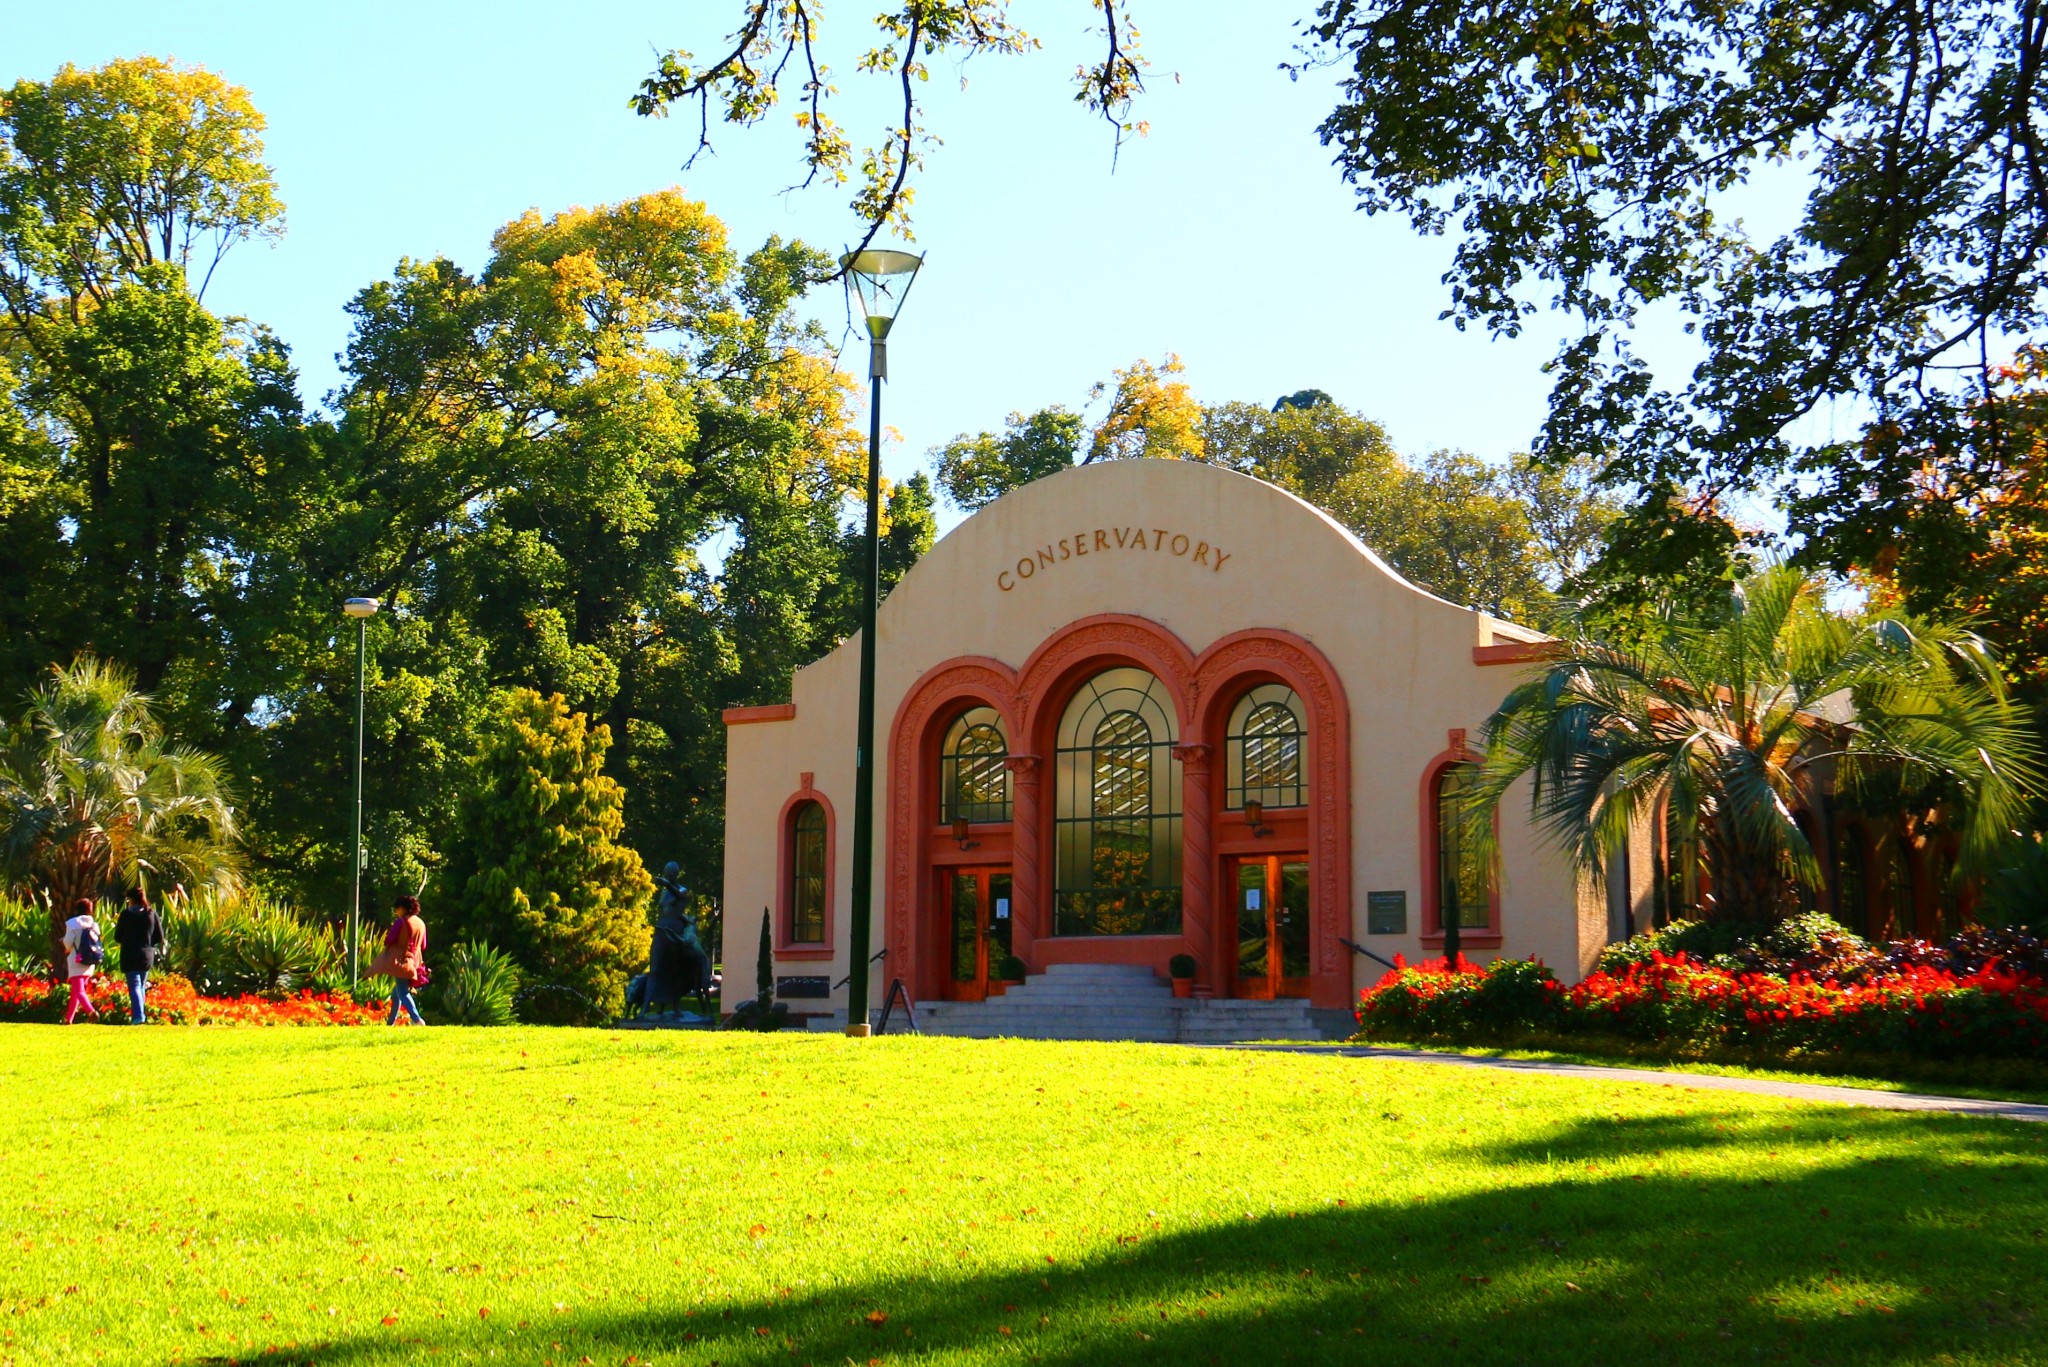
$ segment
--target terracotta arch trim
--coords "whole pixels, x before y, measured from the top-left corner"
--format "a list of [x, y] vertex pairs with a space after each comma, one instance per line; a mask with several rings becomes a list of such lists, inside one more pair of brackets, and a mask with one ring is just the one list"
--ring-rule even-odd
[[[1016, 670], [990, 657], [963, 657], [932, 667], [910, 687], [897, 709], [890, 736], [885, 865], [885, 937], [891, 976], [902, 975], [921, 999], [938, 995], [937, 915], [931, 823], [936, 817], [937, 750], [943, 726], [967, 706], [990, 705], [1003, 717], [1014, 782], [1012, 840], [1015, 951], [1033, 966], [1076, 957], [1150, 963], [1184, 947], [1215, 977], [1234, 948], [1234, 932], [1216, 915], [1222, 860], [1215, 852], [1213, 765], [1228, 707], [1244, 686], [1270, 679], [1286, 682], [1303, 699], [1308, 718], [1309, 812], [1306, 820], [1316, 927], [1311, 959], [1313, 1000], [1317, 1006], [1348, 1006], [1352, 969], [1336, 940], [1350, 928], [1351, 798], [1348, 703], [1336, 671], [1310, 641], [1281, 629], [1252, 629], [1224, 637], [1197, 655], [1167, 627], [1139, 616], [1105, 614], [1078, 620], [1054, 632]], [[1183, 779], [1203, 800], [1184, 803], [1184, 935], [1121, 942], [1040, 941], [1034, 954], [1035, 923], [1049, 929], [1052, 814], [1041, 757], [1052, 752], [1057, 723], [1078, 684], [1090, 674], [1122, 665], [1144, 668], [1161, 681], [1175, 711]]]
[[[812, 785], [812, 774], [803, 774], [799, 790], [787, 799], [779, 812], [776, 873], [777, 885], [774, 925], [775, 959], [788, 961], [831, 960], [835, 954], [836, 833], [836, 813], [828, 797]], [[815, 803], [821, 808], [825, 821], [823, 936], [820, 942], [794, 942], [791, 938], [794, 910], [794, 819], [798, 808], [806, 803]]]

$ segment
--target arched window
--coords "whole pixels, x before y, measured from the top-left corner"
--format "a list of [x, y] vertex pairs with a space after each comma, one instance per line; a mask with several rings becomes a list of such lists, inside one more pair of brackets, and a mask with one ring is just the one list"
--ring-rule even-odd
[[806, 800], [797, 806], [791, 816], [790, 866], [788, 871], [790, 918], [788, 942], [795, 945], [822, 944], [825, 939], [825, 913], [828, 870], [826, 866], [826, 817], [821, 803]]
[[1445, 764], [1434, 781], [1434, 798], [1438, 929], [1454, 924], [1463, 929], [1487, 930], [1491, 927], [1492, 881], [1488, 863], [1473, 849], [1465, 823], [1465, 808], [1477, 775], [1477, 765], [1469, 762]]
[[980, 706], [963, 713], [948, 729], [941, 752], [940, 790], [941, 822], [950, 823], [959, 817], [975, 823], [1011, 821], [1011, 775], [1004, 761], [1008, 752], [999, 714], [992, 707]]
[[1268, 683], [1252, 688], [1233, 708], [1226, 737], [1226, 809], [1241, 810], [1247, 800], [1258, 801], [1268, 808], [1297, 807], [1306, 805], [1304, 753], [1306, 730], [1302, 704], [1294, 691], [1284, 685]]
[[1178, 735], [1173, 712], [1161, 682], [1143, 670], [1125, 667], [1108, 670], [1081, 685], [1062, 718], [1056, 743], [1056, 852], [1054, 935], [1176, 934], [1181, 928], [1181, 775], [1170, 753]]

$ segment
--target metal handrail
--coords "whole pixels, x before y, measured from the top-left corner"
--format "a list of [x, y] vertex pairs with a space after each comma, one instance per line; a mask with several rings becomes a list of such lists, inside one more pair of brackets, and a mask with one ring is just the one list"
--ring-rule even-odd
[[1392, 970], [1397, 970], [1399, 966], [1372, 951], [1348, 939], [1339, 936], [1338, 942], [1356, 953], [1370, 958]]
[[[881, 961], [887, 954], [887, 947], [878, 951], [867, 961], [871, 964]], [[850, 972], [847, 977], [843, 978], [833, 985], [833, 990], [846, 986], [850, 983], [852, 975]]]

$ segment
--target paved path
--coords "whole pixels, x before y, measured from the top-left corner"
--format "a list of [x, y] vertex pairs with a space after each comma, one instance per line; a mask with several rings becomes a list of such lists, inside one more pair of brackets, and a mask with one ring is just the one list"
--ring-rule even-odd
[[1604, 1081], [1625, 1082], [1760, 1094], [1813, 1102], [1892, 1110], [1950, 1112], [2048, 1123], [2048, 1105], [1886, 1091], [1868, 1088], [1805, 1083], [1712, 1074], [1487, 1057], [1389, 1047], [1363, 1046], [1346, 1047], [1274, 1045], [1235, 1045], [1228, 1048], [1403, 1061], [1530, 1072]]

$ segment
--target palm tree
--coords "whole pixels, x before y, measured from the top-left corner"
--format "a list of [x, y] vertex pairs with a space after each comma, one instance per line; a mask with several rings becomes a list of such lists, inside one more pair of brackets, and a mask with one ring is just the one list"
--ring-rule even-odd
[[214, 757], [171, 744], [151, 714], [151, 698], [136, 692], [131, 672], [82, 654], [31, 693], [27, 712], [0, 740], [0, 864], [12, 877], [42, 886], [49, 898], [53, 962], [61, 959], [62, 925], [74, 900], [110, 894], [117, 883], [232, 890], [236, 884], [236, 819], [222, 766]]
[[1534, 774], [1532, 806], [1540, 826], [1585, 871], [1599, 877], [1631, 828], [1666, 811], [1673, 846], [1705, 867], [1714, 916], [1766, 920], [1789, 910], [1795, 883], [1815, 888], [1823, 874], [1798, 815], [1820, 812], [1825, 782], [1843, 794], [1908, 792], [1960, 833], [1965, 868], [1977, 865], [2019, 820], [2038, 779], [2033, 738], [1983, 640], [1964, 630], [1887, 611], [1847, 616], [1826, 607], [1824, 584], [1787, 566], [1774, 566], [1734, 584], [1725, 598], [1695, 611], [1668, 610], [1639, 644], [1611, 644], [1582, 631], [1559, 643], [1546, 666], [1513, 690], [1486, 724], [1485, 750], [1470, 810], [1475, 839], [1490, 851], [1494, 810], [1517, 779]]

